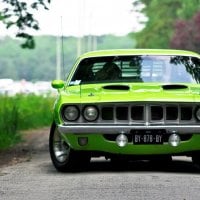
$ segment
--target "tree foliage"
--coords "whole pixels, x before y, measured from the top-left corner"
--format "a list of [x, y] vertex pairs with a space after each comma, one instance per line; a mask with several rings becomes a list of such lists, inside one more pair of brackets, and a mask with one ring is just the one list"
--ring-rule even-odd
[[39, 28], [39, 23], [34, 17], [34, 16], [33, 12], [38, 10], [41, 7], [45, 9], [48, 9], [47, 5], [49, 4], [51, 0], [31, 0], [27, 1], [15, 0], [2, 0], [2, 4], [3, 8], [0, 12], [0, 21], [1, 21], [5, 24], [6, 28], [10, 28], [13, 27], [17, 28], [17, 30], [16, 37], [25, 39], [25, 42], [21, 45], [23, 49], [24, 48], [33, 48], [35, 47], [35, 43], [32, 35], [28, 33], [28, 30], [31, 29], [38, 30]]
[[188, 20], [178, 20], [175, 25], [175, 31], [170, 43], [172, 48], [182, 49], [191, 50], [195, 51], [200, 52], [200, 12], [199, 12], [195, 14], [192, 19]]
[[[0, 40], [0, 78], [9, 78], [17, 80], [25, 79], [29, 81], [50, 81], [56, 78], [56, 54], [57, 38], [52, 36], [38, 36], [34, 38], [37, 44], [36, 49], [35, 47], [32, 51], [28, 51], [19, 47], [19, 41], [7, 37]], [[77, 55], [77, 42], [78, 38], [72, 37], [63, 37], [63, 50], [62, 55], [64, 58], [64, 65], [62, 68], [62, 72], [63, 76], [60, 78], [65, 78], [71, 68], [75, 62]], [[97, 37], [97, 49], [101, 50], [105, 49], [128, 48], [133, 48], [134, 44], [133, 40], [128, 36], [121, 36], [121, 37], [110, 35], [106, 35]], [[87, 41], [88, 38], [86, 36], [81, 40]], [[89, 50], [87, 49], [83, 49], [83, 53]]]
[[181, 8], [177, 10], [178, 15], [179, 19], [191, 19], [194, 15], [194, 14], [198, 12], [200, 8], [200, 0], [183, 0], [179, 1], [181, 2]]
[[174, 25], [176, 20], [183, 19], [189, 19], [199, 10], [200, 6], [200, 0], [191, 0], [193, 1], [185, 0], [162, 0], [164, 1], [156, 0], [135, 0], [133, 5], [137, 4], [141, 4], [145, 5], [143, 9], [139, 10], [147, 16], [148, 20], [145, 27], [142, 31], [135, 34], [134, 35], [137, 41], [137, 48], [170, 48], [170, 41], [172, 36], [174, 32]]

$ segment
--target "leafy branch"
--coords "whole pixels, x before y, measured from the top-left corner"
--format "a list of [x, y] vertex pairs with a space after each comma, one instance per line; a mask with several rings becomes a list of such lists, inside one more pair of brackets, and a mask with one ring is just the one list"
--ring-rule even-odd
[[36, 11], [42, 8], [47, 10], [49, 6], [47, 6], [50, 2], [52, 0], [34, 0], [26, 2], [25, 1], [17, 0], [2, 0], [4, 8], [0, 11], [0, 21], [2, 21], [5, 25], [7, 29], [13, 27], [17, 28], [17, 30], [16, 37], [25, 39], [25, 42], [21, 45], [23, 49], [24, 48], [29, 48], [31, 49], [35, 47], [35, 42], [33, 36], [27, 32], [28, 29], [37, 30], [39, 30], [39, 22], [35, 19], [33, 14], [32, 12], [36, 10]]

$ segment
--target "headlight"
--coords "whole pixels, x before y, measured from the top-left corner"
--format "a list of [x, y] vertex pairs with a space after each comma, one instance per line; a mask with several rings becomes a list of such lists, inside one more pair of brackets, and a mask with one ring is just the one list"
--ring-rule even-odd
[[198, 107], [195, 112], [196, 119], [199, 121], [200, 121], [200, 107]]
[[69, 121], [74, 121], [78, 119], [79, 115], [79, 109], [75, 106], [67, 106], [63, 109], [63, 113], [64, 119], [65, 119]]
[[88, 121], [95, 121], [98, 117], [99, 113], [97, 108], [94, 106], [88, 106], [84, 108], [83, 114], [84, 118]]

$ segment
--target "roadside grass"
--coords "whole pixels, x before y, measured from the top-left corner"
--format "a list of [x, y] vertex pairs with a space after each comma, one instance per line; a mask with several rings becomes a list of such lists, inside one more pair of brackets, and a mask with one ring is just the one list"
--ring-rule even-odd
[[22, 139], [20, 133], [21, 130], [25, 130], [29, 129], [42, 127], [50, 125], [52, 120], [52, 116], [54, 97], [48, 96], [47, 97], [32, 95], [17, 95], [12, 97], [6, 96], [0, 96], [0, 150], [6, 149], [12, 147]]

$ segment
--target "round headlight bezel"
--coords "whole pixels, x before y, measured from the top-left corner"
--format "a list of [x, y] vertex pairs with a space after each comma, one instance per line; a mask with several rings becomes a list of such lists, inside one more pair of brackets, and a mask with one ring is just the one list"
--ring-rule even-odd
[[[92, 105], [88, 105], [90, 106], [85, 106], [83, 110], [83, 113], [82, 113], [85, 120], [89, 122], [92, 122], [97, 120], [99, 116], [99, 111], [97, 107]], [[95, 111], [95, 115], [93, 114]]]
[[200, 107], [198, 106], [195, 110], [195, 116], [196, 120], [200, 121]]
[[[74, 121], [78, 120], [78, 119], [80, 116], [80, 111], [78, 107], [74, 105], [66, 105], [68, 106], [64, 106], [62, 110], [62, 116], [65, 122], [66, 121]], [[70, 116], [70, 112], [71, 113], [74, 112], [74, 116]], [[68, 117], [67, 115], [68, 113]]]

